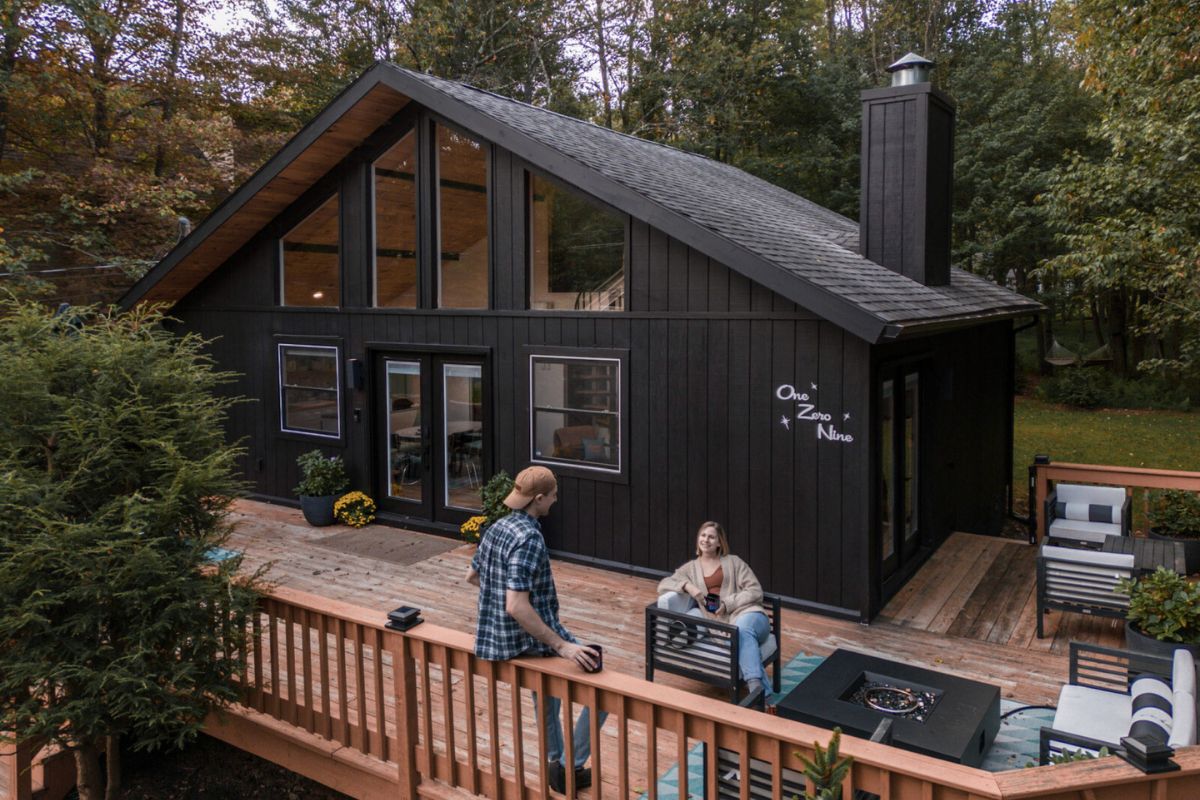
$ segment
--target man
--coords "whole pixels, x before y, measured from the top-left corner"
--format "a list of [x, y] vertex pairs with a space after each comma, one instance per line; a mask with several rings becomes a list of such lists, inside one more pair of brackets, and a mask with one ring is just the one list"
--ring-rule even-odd
[[[475, 654], [486, 660], [505, 660], [519, 656], [558, 655], [589, 671], [597, 665], [598, 653], [579, 644], [558, 620], [559, 606], [548, 554], [538, 519], [546, 516], [557, 499], [557, 483], [554, 474], [546, 467], [532, 466], [517, 474], [513, 489], [503, 502], [514, 512], [489, 526], [468, 570], [467, 581], [480, 587]], [[541, 709], [545, 720], [549, 783], [555, 791], [565, 792], [566, 770], [559, 698], [547, 697]], [[575, 726], [573, 762], [576, 789], [591, 786], [591, 771], [583, 767], [590, 755], [590, 730], [589, 709], [585, 706]]]

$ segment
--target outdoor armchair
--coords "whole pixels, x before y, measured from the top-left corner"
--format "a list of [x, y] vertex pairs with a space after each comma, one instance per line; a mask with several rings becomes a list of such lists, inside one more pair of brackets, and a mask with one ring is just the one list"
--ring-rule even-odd
[[1135, 555], [1129, 554], [1105, 553], [1083, 549], [1047, 545], [1041, 547], [1037, 561], [1037, 638], [1043, 638], [1043, 617], [1047, 610], [1054, 609], [1104, 617], [1124, 618], [1129, 605], [1129, 595], [1119, 589], [1119, 582], [1135, 575]]
[[1070, 642], [1069, 683], [1061, 689], [1052, 727], [1041, 728], [1039, 754], [1040, 764], [1047, 764], [1051, 756], [1067, 751], [1082, 750], [1095, 753], [1105, 746], [1113, 753], [1121, 747], [1120, 740], [1127, 735], [1149, 735], [1172, 747], [1195, 745], [1197, 741], [1196, 670], [1194, 657], [1187, 650], [1177, 649], [1172, 658]]
[[[690, 597], [679, 593], [670, 592], [662, 595], [645, 609], [646, 639], [646, 679], [652, 681], [657, 670], [673, 673], [725, 689], [729, 692], [731, 702], [737, 702], [745, 686], [738, 669], [740, 649], [738, 630], [735, 625], [688, 613]], [[763, 594], [763, 603], [771, 622], [771, 634], [761, 647], [764, 666], [770, 666], [773, 691], [777, 693], [781, 690], [781, 604], [779, 596]], [[765, 698], [746, 698], [759, 704]]]
[[1100, 548], [1108, 535], [1129, 535], [1131, 530], [1131, 505], [1124, 488], [1067, 484], [1058, 484], [1046, 499], [1043, 511], [1046, 522], [1047, 537], [1055, 542], [1076, 546]]

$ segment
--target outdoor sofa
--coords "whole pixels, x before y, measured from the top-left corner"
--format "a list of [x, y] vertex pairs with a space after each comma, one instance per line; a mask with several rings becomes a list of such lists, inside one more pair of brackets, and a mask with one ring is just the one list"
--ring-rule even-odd
[[1046, 499], [1044, 507], [1047, 537], [1057, 544], [1095, 548], [1101, 547], [1107, 535], [1129, 535], [1131, 530], [1131, 505], [1124, 488], [1067, 484], [1058, 484]]
[[1131, 554], [1104, 553], [1092, 550], [1043, 544], [1039, 552], [1037, 563], [1037, 638], [1044, 638], [1043, 619], [1047, 610], [1054, 609], [1103, 617], [1124, 618], [1129, 605], [1129, 596], [1119, 588], [1120, 581], [1135, 576], [1135, 556]]

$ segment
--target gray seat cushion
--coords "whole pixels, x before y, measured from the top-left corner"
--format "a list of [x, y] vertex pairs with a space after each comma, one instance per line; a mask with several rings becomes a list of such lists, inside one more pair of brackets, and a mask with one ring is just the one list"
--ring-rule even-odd
[[1061, 518], [1053, 520], [1048, 529], [1048, 536], [1058, 539], [1065, 539], [1098, 544], [1102, 544], [1106, 536], [1113, 535], [1121, 535], [1122, 530], [1120, 523], [1108, 523], [1066, 519]]
[[1128, 733], [1132, 712], [1132, 700], [1129, 694], [1112, 692], [1074, 685], [1066, 685], [1061, 688], [1053, 724], [1054, 729], [1115, 744]]

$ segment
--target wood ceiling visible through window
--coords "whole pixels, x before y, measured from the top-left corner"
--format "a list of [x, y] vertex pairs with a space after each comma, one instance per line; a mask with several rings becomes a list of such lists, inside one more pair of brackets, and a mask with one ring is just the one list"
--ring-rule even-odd
[[440, 251], [438, 281], [439, 292], [438, 305], [444, 308], [488, 308], [488, 267], [489, 259], [488, 236], [487, 158], [486, 145], [452, 129], [438, 125], [437, 133]]
[[375, 162], [375, 303], [376, 307], [416, 308], [418, 304], [417, 211], [417, 189], [416, 132], [411, 130]]
[[338, 196], [334, 194], [307, 217], [284, 236], [281, 243], [282, 279], [282, 304], [287, 306], [338, 307], [340, 302], [339, 211]]

